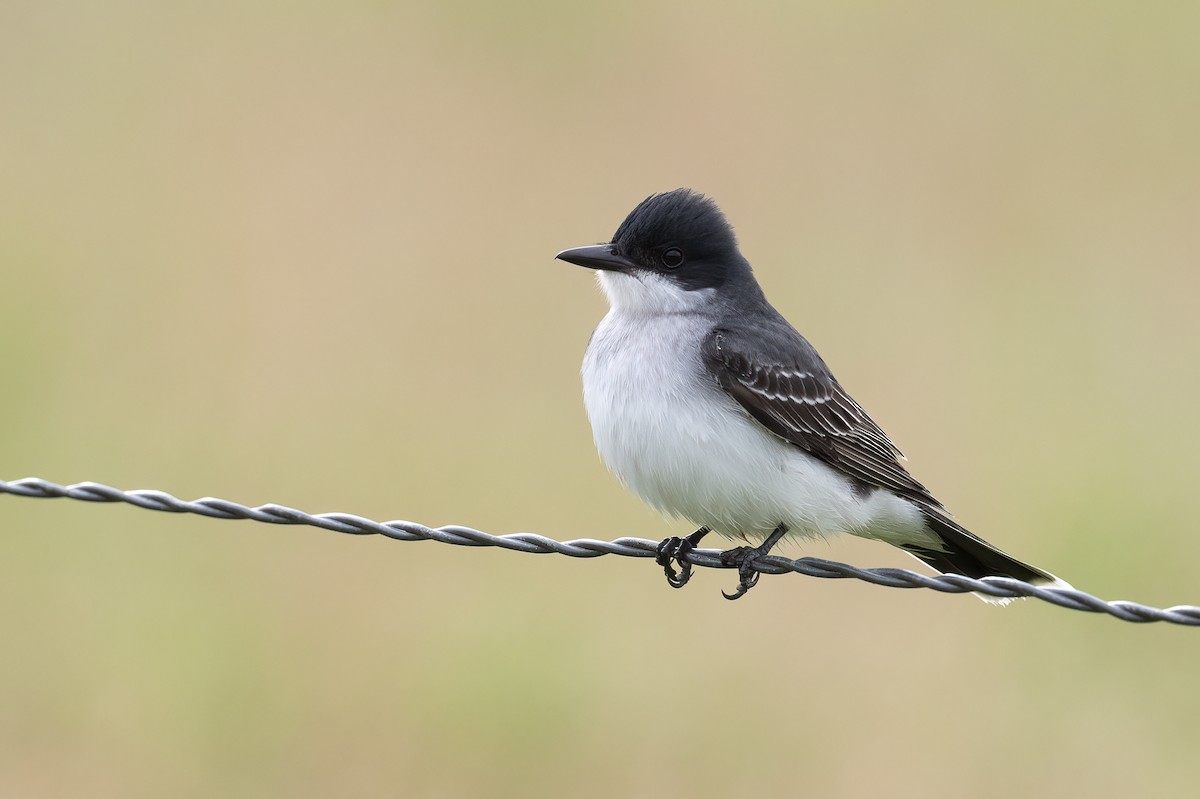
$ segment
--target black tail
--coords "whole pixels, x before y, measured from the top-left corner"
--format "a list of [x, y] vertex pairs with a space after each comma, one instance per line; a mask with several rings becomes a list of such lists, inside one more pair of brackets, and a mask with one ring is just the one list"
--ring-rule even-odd
[[1014, 559], [935, 510], [922, 508], [929, 529], [941, 538], [944, 546], [944, 552], [914, 545], [905, 545], [904, 549], [940, 572], [960, 574], [972, 578], [991, 576], [1004, 576], [1035, 584], [1065, 584], [1052, 574]]

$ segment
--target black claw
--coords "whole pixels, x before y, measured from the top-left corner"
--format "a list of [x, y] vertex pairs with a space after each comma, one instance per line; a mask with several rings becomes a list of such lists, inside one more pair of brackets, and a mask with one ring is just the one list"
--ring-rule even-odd
[[667, 575], [669, 584], [674, 588], [682, 588], [690, 580], [692, 573], [692, 564], [683, 558], [694, 548], [685, 539], [676, 551], [675, 556], [680, 565], [680, 572], [677, 578], [670, 574]]
[[742, 597], [749, 590], [749, 586], [745, 586], [740, 583], [733, 594], [722, 591], [722, 596], [728, 600], [736, 600]]

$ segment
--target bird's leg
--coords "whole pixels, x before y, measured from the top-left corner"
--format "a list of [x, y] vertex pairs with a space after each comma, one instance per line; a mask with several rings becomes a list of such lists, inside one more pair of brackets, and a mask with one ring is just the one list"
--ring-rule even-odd
[[[690, 579], [693, 565], [685, 559], [687, 554], [697, 546], [705, 535], [712, 531], [707, 527], [702, 527], [687, 537], [671, 537], [663, 540], [656, 549], [656, 563], [663, 567], [665, 575], [670, 585], [675, 588], [682, 588]], [[678, 561], [680, 568], [678, 574], [672, 565], [673, 561]]]
[[767, 555], [770, 551], [783, 537], [788, 531], [788, 527], [781, 523], [766, 539], [759, 547], [742, 546], [721, 553], [721, 561], [725, 565], [738, 567], [739, 575], [739, 584], [733, 594], [722, 592], [725, 599], [736, 600], [742, 596], [757, 584], [760, 574], [753, 566], [753, 561], [758, 557]]

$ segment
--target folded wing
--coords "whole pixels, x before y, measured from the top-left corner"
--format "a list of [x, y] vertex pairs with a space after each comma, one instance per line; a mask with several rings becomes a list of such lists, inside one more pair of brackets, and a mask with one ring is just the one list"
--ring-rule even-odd
[[718, 384], [764, 427], [864, 485], [883, 488], [938, 510], [943, 506], [900, 464], [901, 452], [871, 418], [842, 388], [812, 346], [783, 320], [781, 325], [773, 326], [766, 337], [758, 330], [753, 338], [734, 329], [715, 329], [705, 340], [702, 351], [706, 367]]

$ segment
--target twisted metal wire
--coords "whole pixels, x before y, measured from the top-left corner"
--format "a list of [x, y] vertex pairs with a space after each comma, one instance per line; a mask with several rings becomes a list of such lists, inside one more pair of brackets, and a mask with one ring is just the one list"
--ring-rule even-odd
[[[460, 525], [431, 528], [417, 523], [395, 520], [381, 523], [347, 513], [311, 514], [274, 503], [252, 507], [210, 496], [187, 502], [159, 490], [121, 490], [90, 481], [64, 486], [38, 478], [26, 478], [13, 481], [0, 481], [0, 493], [33, 498], [66, 498], [89, 502], [125, 503], [148, 510], [193, 514], [219, 519], [245, 519], [272, 524], [305, 525], [352, 535], [380, 535], [400, 541], [430, 540], [462, 546], [492, 546], [528, 553], [553, 553], [582, 559], [610, 555], [653, 558], [659, 542], [625, 536], [612, 541], [581, 539], [560, 542], [531, 532], [497, 536]], [[1106, 601], [1076, 589], [1038, 586], [1007, 577], [972, 578], [954, 574], [927, 575], [899, 568], [862, 568], [810, 556], [794, 560], [772, 555], [754, 559], [755, 569], [766, 574], [796, 573], [826, 579], [851, 578], [882, 586], [897, 588], [925, 588], [952, 594], [974, 592], [999, 599], [1032, 597], [1068, 609], [1107, 614], [1125, 621], [1141, 623], [1161, 621], [1181, 625], [1200, 626], [1200, 606], [1179, 605], [1164, 609], [1124, 600]], [[731, 568], [721, 562], [719, 550], [696, 549], [685, 558], [696, 567]]]

